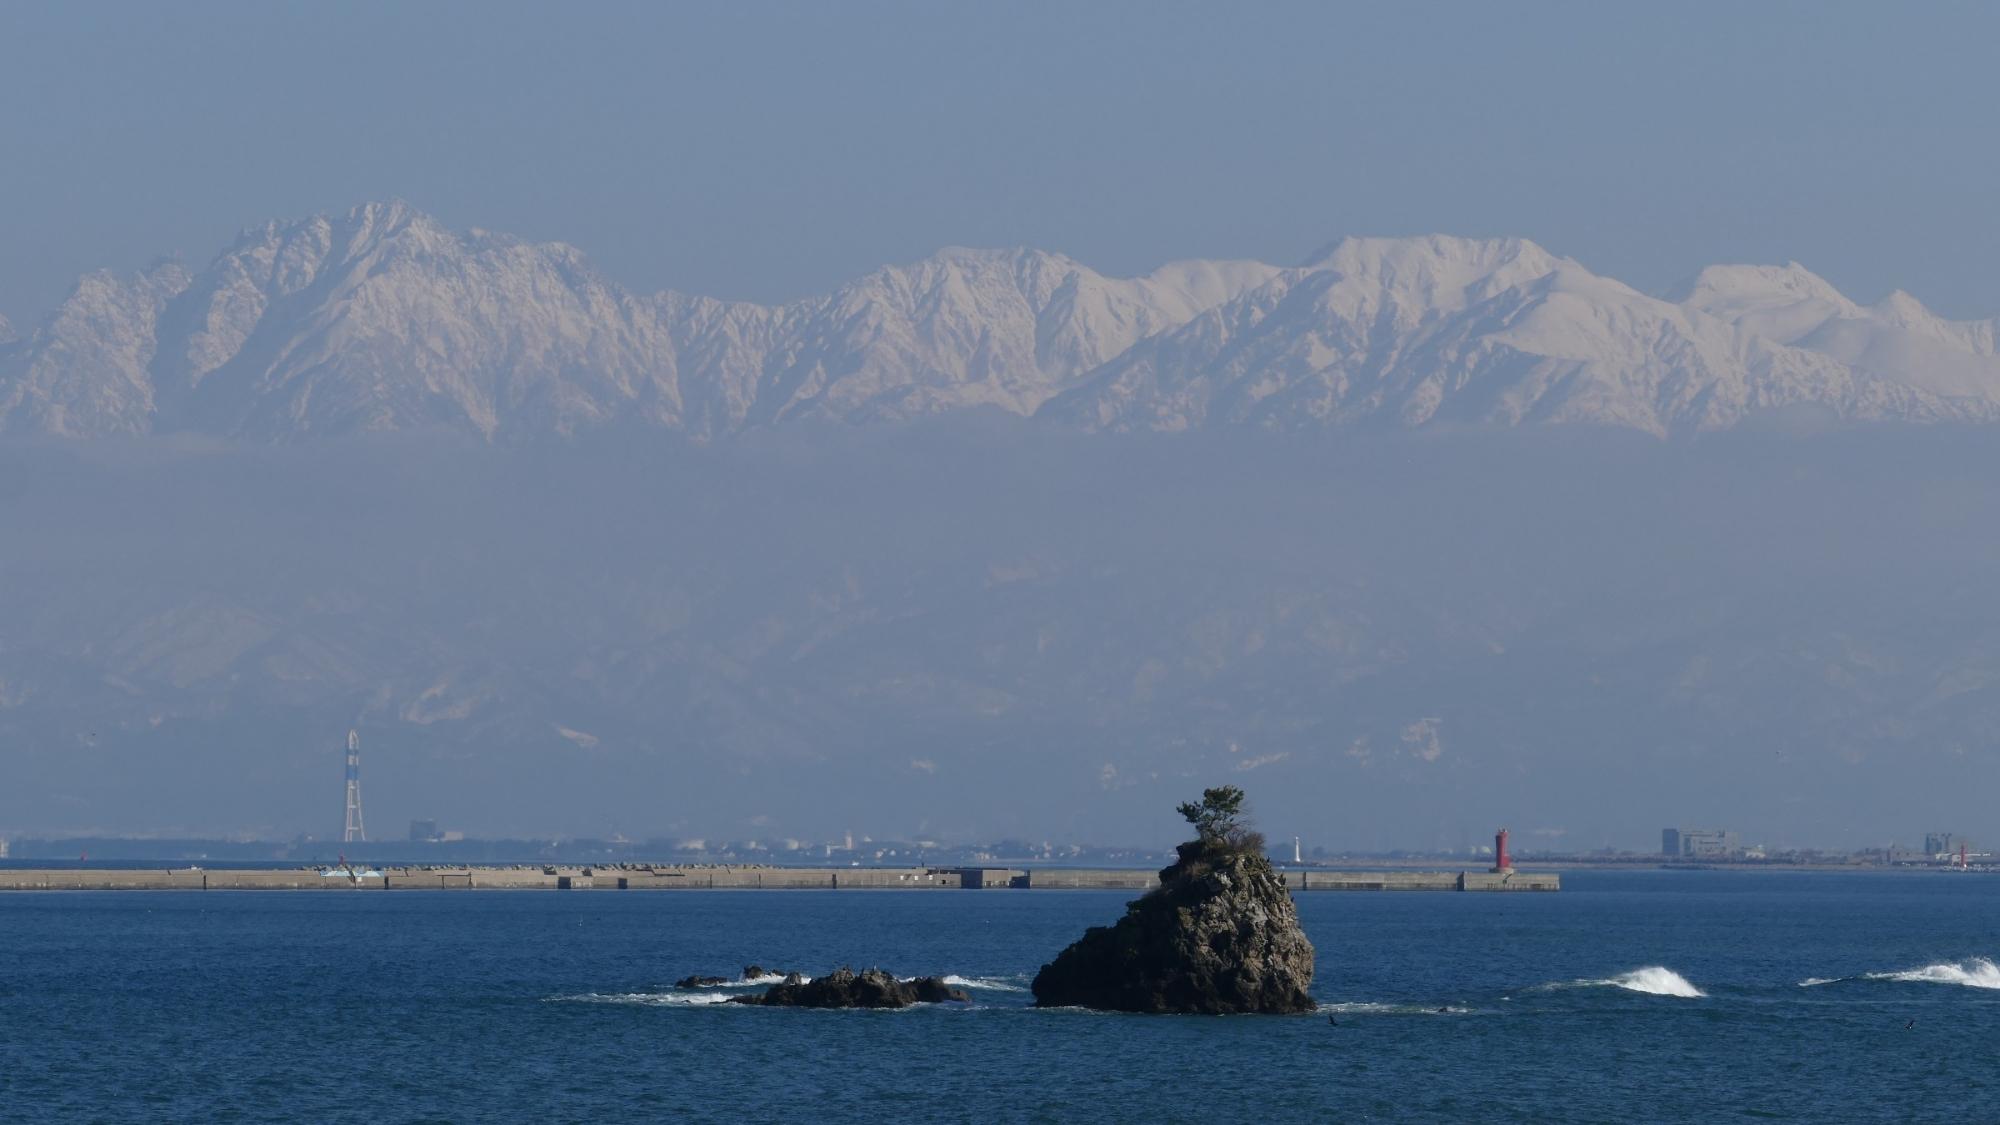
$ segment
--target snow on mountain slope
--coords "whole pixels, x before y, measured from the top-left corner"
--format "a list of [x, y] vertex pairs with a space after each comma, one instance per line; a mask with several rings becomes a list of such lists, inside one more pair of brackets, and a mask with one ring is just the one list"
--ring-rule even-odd
[[1872, 308], [1855, 303], [1795, 262], [1784, 267], [1720, 266], [1704, 269], [1688, 287], [1682, 302], [1723, 319], [1756, 336], [1820, 353], [1867, 374], [1899, 382], [1937, 395], [1989, 400], [2000, 399], [2000, 354], [1996, 354], [1996, 320], [1954, 322], [1936, 316], [1907, 294], [1897, 291]]
[[505, 425], [562, 433], [630, 414], [670, 427], [681, 420], [671, 341], [659, 302], [632, 298], [594, 273], [576, 250], [557, 244], [538, 245], [476, 231], [460, 237], [401, 203], [366, 205], [338, 219], [319, 217], [249, 232], [210, 266], [171, 313], [157, 370], [161, 419], [167, 427], [278, 439], [330, 432], [460, 424], [491, 438]]
[[1829, 352], [1789, 346], [1762, 333], [1776, 330], [1767, 322], [1731, 323], [1698, 307], [1652, 298], [1520, 239], [1346, 239], [1300, 268], [1138, 346], [1044, 408], [1044, 414], [1092, 428], [1180, 430], [1217, 422], [1285, 428], [1328, 424], [1421, 425], [1580, 422], [1634, 428], [1661, 435], [1727, 427], [1756, 410], [1800, 404], [1819, 404], [1847, 418], [1929, 420], [2000, 418], [1991, 397], [1962, 397], [1908, 380], [1888, 381]]
[[443, 426], [508, 440], [630, 422], [707, 438], [810, 419], [863, 424], [983, 407], [1095, 428], [1177, 430], [1213, 424], [1263, 427], [1596, 424], [1667, 434], [1727, 427], [1760, 410], [1807, 404], [1851, 420], [2000, 421], [2000, 365], [1994, 321], [1946, 322], [1903, 293], [1862, 308], [1801, 267], [1714, 267], [1675, 301], [1648, 296], [1522, 239], [1347, 238], [1293, 269], [1234, 261], [1173, 263], [1138, 278], [1110, 278], [1057, 253], [950, 248], [919, 262], [882, 268], [823, 295], [773, 307], [673, 293], [633, 295], [595, 272], [575, 248], [476, 231], [455, 233], [405, 204], [391, 202], [249, 230], [198, 274], [171, 263], [135, 277], [92, 273], [28, 339], [0, 347], [0, 429], [71, 436], [181, 431], [275, 443], [357, 431]]
[[767, 362], [749, 420], [763, 422], [813, 415], [852, 420], [921, 415], [984, 404], [1022, 415], [1147, 335], [1176, 326], [1204, 308], [1274, 276], [1277, 269], [1252, 262], [1176, 263], [1137, 279], [1109, 279], [1061, 255], [1026, 249], [1003, 251], [951, 248], [910, 266], [886, 267], [821, 299], [787, 307], [780, 313], [789, 347]]
[[0, 366], [0, 431], [39, 432], [68, 438], [148, 431], [155, 399], [149, 369], [157, 347], [157, 320], [169, 300], [187, 287], [192, 277], [181, 264], [168, 262], [134, 276], [99, 270], [83, 277], [56, 313]]
[[784, 320], [773, 308], [745, 302], [731, 302], [667, 292], [656, 299], [662, 321], [669, 327], [670, 341], [678, 362], [695, 375], [679, 387], [683, 409], [680, 427], [697, 436], [710, 439], [739, 429], [757, 402], [767, 364], [787, 353]]
[[910, 266], [886, 267], [826, 295], [774, 308], [671, 293], [635, 297], [594, 272], [578, 250], [475, 231], [457, 235], [406, 204], [391, 202], [249, 230], [196, 276], [180, 268], [140, 281], [93, 274], [0, 372], [0, 424], [67, 435], [184, 430], [275, 442], [333, 433], [443, 425], [470, 429], [486, 437], [565, 434], [621, 419], [708, 437], [804, 416], [850, 421], [913, 416], [984, 405], [1024, 414], [1145, 335], [1172, 327], [1278, 272], [1259, 263], [1181, 262], [1136, 279], [1109, 279], [1059, 255], [1035, 251], [948, 250]]

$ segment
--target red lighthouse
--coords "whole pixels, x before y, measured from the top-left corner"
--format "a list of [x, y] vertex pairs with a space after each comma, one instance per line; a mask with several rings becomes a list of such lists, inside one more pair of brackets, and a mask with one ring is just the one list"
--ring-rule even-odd
[[1508, 850], [1509, 830], [1501, 827], [1496, 834], [1495, 841], [1495, 864], [1491, 870], [1495, 873], [1507, 873], [1513, 870], [1511, 859]]

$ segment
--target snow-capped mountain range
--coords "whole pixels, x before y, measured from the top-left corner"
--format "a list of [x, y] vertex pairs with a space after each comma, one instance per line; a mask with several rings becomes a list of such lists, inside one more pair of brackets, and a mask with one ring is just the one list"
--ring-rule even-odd
[[575, 248], [477, 231], [455, 233], [408, 205], [392, 201], [250, 230], [200, 271], [169, 261], [136, 275], [96, 271], [31, 332], [0, 321], [0, 430], [77, 437], [182, 432], [273, 443], [361, 431], [446, 425], [499, 441], [631, 422], [707, 438], [805, 419], [868, 423], [983, 407], [1095, 429], [1177, 431], [1222, 424], [1278, 428], [1589, 423], [1669, 435], [1727, 428], [1764, 409], [1807, 406], [1848, 421], [2000, 421], [2000, 321], [1947, 321], [1900, 292], [1871, 307], [1857, 304], [1802, 267], [1711, 266], [1675, 295], [1652, 297], [1521, 239], [1344, 239], [1293, 268], [1243, 261], [1178, 261], [1138, 278], [1111, 278], [1049, 251], [948, 249], [915, 264], [882, 268], [824, 295], [772, 307], [675, 293], [633, 294], [596, 272]]

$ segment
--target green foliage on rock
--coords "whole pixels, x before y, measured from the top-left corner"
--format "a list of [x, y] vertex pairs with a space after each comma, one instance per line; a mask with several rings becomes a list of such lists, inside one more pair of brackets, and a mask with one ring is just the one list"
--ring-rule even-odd
[[1200, 802], [1185, 802], [1176, 807], [1179, 814], [1196, 828], [1197, 840], [1179, 846], [1182, 861], [1189, 861], [1199, 856], [1214, 858], [1230, 854], [1248, 852], [1261, 853], [1265, 840], [1249, 826], [1244, 810], [1246, 794], [1237, 786], [1222, 786], [1204, 789]]
[[1178, 813], [1193, 825], [1204, 839], [1220, 839], [1239, 828], [1241, 812], [1246, 794], [1239, 788], [1232, 785], [1205, 789], [1200, 803], [1184, 802], [1178, 806]]

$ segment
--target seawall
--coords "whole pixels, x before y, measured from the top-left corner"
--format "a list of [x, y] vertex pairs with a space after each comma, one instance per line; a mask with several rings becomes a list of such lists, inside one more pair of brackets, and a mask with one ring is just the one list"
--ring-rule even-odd
[[[942, 867], [894, 868], [807, 868], [740, 866], [504, 867], [392, 867], [326, 870], [317, 868], [263, 869], [0, 869], [0, 890], [438, 890], [507, 889], [596, 890], [969, 889], [1150, 889], [1158, 879], [1150, 870], [1053, 868], [1041, 869]], [[1560, 875], [1536, 872], [1344, 872], [1292, 869], [1281, 873], [1294, 891], [1559, 891]]]

